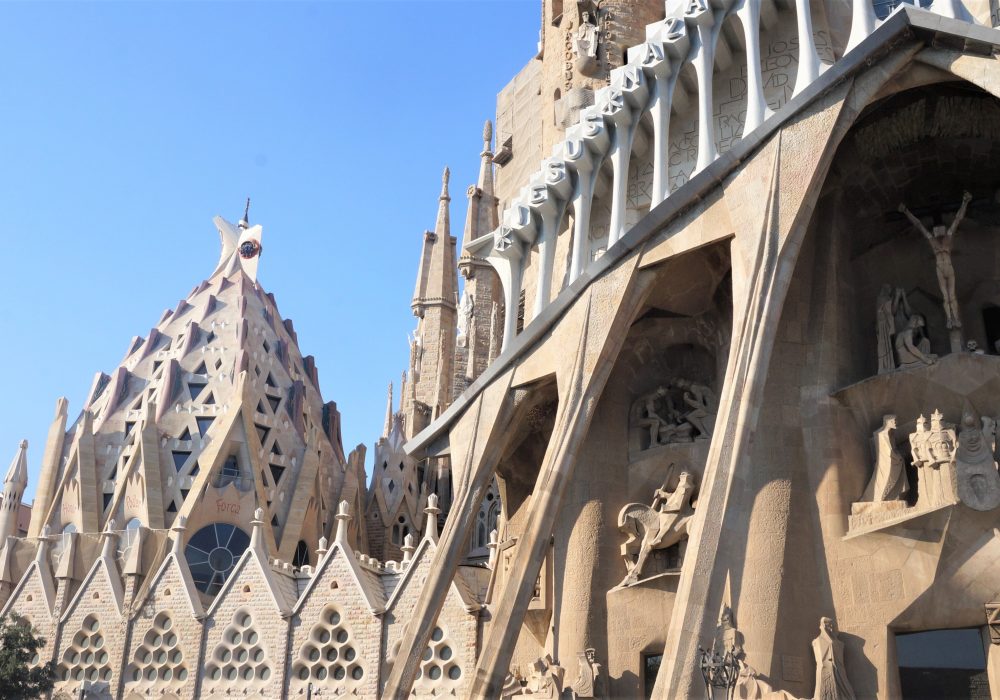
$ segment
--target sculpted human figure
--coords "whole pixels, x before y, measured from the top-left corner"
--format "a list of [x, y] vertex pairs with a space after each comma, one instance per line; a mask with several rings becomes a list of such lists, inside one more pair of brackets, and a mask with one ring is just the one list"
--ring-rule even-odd
[[898, 208], [922, 234], [929, 242], [935, 256], [937, 277], [942, 295], [948, 329], [961, 327], [955, 289], [955, 276], [952, 260], [952, 252], [954, 236], [960, 223], [964, 219], [968, 205], [972, 198], [971, 194], [966, 191], [963, 195], [962, 203], [950, 227], [938, 225], [932, 227], [932, 231], [928, 231], [918, 219], [901, 203]]
[[682, 379], [676, 379], [673, 384], [683, 390], [683, 400], [691, 410], [684, 414], [684, 419], [693, 425], [699, 433], [698, 437], [707, 439], [711, 437], [712, 430], [718, 409], [718, 399], [714, 392], [707, 386]]
[[589, 648], [584, 651], [578, 653], [578, 677], [571, 687], [573, 698], [606, 698], [607, 695], [603, 677], [601, 673], [602, 667], [596, 660], [596, 652], [594, 648]]
[[666, 391], [663, 387], [659, 387], [656, 391], [644, 397], [640, 416], [637, 422], [639, 426], [648, 429], [649, 447], [654, 447], [665, 443], [663, 436], [664, 431], [669, 427], [668, 421], [661, 416], [656, 405], [657, 400], [665, 395]]
[[[677, 486], [673, 492], [665, 491], [666, 485], [673, 471], [671, 467], [663, 488], [656, 489], [652, 506], [636, 503], [627, 504], [619, 514], [618, 528], [629, 536], [622, 546], [628, 572], [621, 585], [630, 585], [637, 582], [650, 552], [680, 543], [687, 538], [689, 521], [695, 512], [690, 503], [695, 487], [693, 476], [685, 470], [680, 473]], [[635, 562], [631, 564], [630, 557], [635, 551], [637, 541], [639, 545]]]
[[894, 437], [897, 424], [895, 415], [886, 415], [883, 419], [883, 425], [872, 434], [875, 451], [875, 465], [874, 472], [866, 490], [863, 500], [877, 502], [900, 500], [909, 488], [902, 457], [895, 448]]
[[931, 417], [931, 424], [929, 434], [926, 441], [932, 487], [931, 492], [935, 498], [935, 503], [944, 503], [952, 500], [954, 495], [951, 483], [951, 469], [955, 458], [956, 442], [956, 434], [952, 426], [944, 423], [942, 414], [936, 410]]
[[926, 505], [936, 501], [937, 497], [932, 491], [933, 487], [930, 466], [931, 460], [928, 443], [929, 434], [927, 430], [927, 419], [921, 414], [917, 419], [914, 432], [909, 435], [912, 462], [917, 470], [917, 479], [920, 503]]
[[929, 365], [934, 363], [937, 359], [937, 355], [930, 353], [929, 341], [923, 333], [925, 322], [923, 316], [919, 314], [913, 314], [910, 318], [906, 327], [898, 332], [895, 339], [895, 346], [899, 367], [904, 369]]
[[876, 319], [878, 365], [878, 373], [882, 374], [894, 371], [896, 367], [896, 361], [893, 342], [897, 329], [897, 316], [900, 311], [904, 309], [907, 319], [910, 315], [904, 292], [901, 288], [894, 289], [888, 284], [883, 284], [878, 295]]
[[855, 700], [856, 696], [846, 675], [844, 663], [844, 645], [839, 639], [833, 620], [827, 617], [821, 617], [819, 628], [819, 636], [812, 641], [812, 648], [816, 663], [816, 678], [814, 700]]

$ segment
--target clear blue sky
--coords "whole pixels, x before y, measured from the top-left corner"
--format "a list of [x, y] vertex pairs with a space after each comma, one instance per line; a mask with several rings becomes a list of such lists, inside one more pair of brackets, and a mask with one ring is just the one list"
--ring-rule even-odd
[[324, 399], [336, 401], [342, 413], [345, 448], [372, 444], [382, 430], [387, 382], [398, 379], [408, 360], [407, 334], [416, 324], [409, 310], [423, 229], [433, 228], [443, 165], [452, 167], [452, 233], [460, 235], [465, 213], [465, 190], [476, 178], [483, 120], [494, 116], [496, 94], [535, 53], [541, 1], [368, 2], [282, 3], [0, 3], [0, 239], [4, 269], [0, 279], [2, 401], [0, 405], [0, 469], [6, 469], [21, 438], [29, 439], [30, 500], [56, 398], [67, 395], [74, 420], [96, 371], [113, 371], [133, 335], [143, 335], [214, 268], [219, 248], [212, 215], [238, 220], [246, 196], [252, 197], [251, 220], [265, 227], [259, 280], [276, 296], [282, 316], [293, 319], [303, 353], [316, 355]]

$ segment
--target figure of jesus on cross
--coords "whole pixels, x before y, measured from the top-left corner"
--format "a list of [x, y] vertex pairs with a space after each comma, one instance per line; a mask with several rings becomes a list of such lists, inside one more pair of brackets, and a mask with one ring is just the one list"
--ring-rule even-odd
[[898, 208], [923, 235], [928, 241], [935, 255], [937, 276], [942, 295], [948, 329], [959, 329], [961, 326], [955, 289], [955, 275], [952, 260], [952, 251], [954, 235], [960, 223], [964, 219], [967, 207], [972, 198], [971, 194], [966, 191], [963, 195], [962, 203], [950, 227], [935, 224], [929, 232], [917, 217], [913, 215], [905, 205], [901, 203]]

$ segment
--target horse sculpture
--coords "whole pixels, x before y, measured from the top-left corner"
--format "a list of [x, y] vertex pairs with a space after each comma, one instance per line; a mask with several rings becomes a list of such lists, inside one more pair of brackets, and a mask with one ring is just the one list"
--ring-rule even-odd
[[650, 551], [663, 549], [687, 540], [689, 524], [694, 512], [690, 502], [695, 486], [693, 475], [685, 470], [680, 473], [677, 487], [671, 492], [664, 490], [673, 472], [672, 464], [663, 488], [656, 490], [652, 506], [639, 503], [629, 503], [619, 512], [618, 529], [629, 536], [621, 548], [628, 572], [620, 585], [625, 586], [637, 583]]

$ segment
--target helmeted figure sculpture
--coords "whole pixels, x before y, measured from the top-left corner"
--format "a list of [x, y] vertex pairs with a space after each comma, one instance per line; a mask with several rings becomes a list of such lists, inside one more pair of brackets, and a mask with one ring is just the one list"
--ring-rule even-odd
[[873, 502], [896, 501], [909, 491], [909, 487], [902, 458], [896, 449], [894, 442], [896, 426], [896, 415], [886, 415], [883, 419], [883, 424], [873, 435], [875, 458], [874, 472], [866, 490], [863, 500]]
[[[664, 490], [673, 472], [672, 464], [663, 488], [656, 489], [652, 506], [638, 503], [630, 503], [621, 510], [618, 520], [618, 529], [630, 536], [622, 546], [628, 572], [621, 585], [631, 585], [638, 581], [651, 550], [662, 549], [682, 542], [687, 539], [689, 523], [695, 512], [690, 502], [696, 487], [693, 475], [686, 471], [680, 472], [676, 488], [671, 492]], [[636, 555], [634, 562], [629, 557]]]

